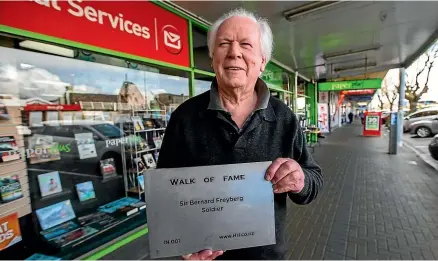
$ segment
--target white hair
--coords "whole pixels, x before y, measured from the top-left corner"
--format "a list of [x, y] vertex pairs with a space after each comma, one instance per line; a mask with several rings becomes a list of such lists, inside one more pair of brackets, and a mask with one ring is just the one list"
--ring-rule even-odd
[[238, 8], [227, 13], [223, 15], [217, 20], [213, 23], [208, 32], [208, 36], [207, 37], [209, 53], [210, 58], [214, 57], [213, 56], [214, 46], [217, 32], [222, 23], [226, 20], [233, 17], [245, 17], [250, 19], [256, 23], [259, 27], [261, 48], [262, 55], [266, 60], [266, 64], [271, 58], [273, 47], [273, 35], [271, 29], [267, 20], [263, 18], [257, 16], [253, 13], [246, 10], [242, 8]]

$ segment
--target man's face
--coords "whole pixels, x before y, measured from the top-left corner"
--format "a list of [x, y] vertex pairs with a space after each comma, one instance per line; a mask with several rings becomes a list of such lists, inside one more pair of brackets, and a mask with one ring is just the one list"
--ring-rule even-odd
[[238, 88], [242, 87], [253, 86], [260, 74], [264, 69], [266, 64], [266, 60], [262, 55], [261, 51], [260, 34], [258, 26], [255, 22], [248, 18], [242, 17], [233, 17], [224, 21], [217, 31], [213, 54], [213, 66], [217, 79], [219, 85], [229, 88]]

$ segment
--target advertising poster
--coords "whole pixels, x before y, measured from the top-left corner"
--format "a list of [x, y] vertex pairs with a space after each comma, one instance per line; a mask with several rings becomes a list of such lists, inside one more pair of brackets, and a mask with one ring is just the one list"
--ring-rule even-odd
[[328, 121], [329, 121], [328, 108], [328, 104], [326, 103], [318, 103], [318, 113], [319, 117], [318, 122], [319, 120], [319, 125], [318, 127], [320, 128], [321, 132], [329, 132]]
[[78, 150], [80, 159], [85, 159], [90, 158], [97, 157], [97, 155], [94, 140], [92, 134], [93, 133], [78, 133], [80, 134], [75, 134], [75, 138], [77, 143]]
[[21, 241], [22, 239], [20, 227], [17, 213], [13, 213], [13, 214], [0, 218], [0, 251], [13, 245]]
[[366, 130], [370, 130], [377, 131], [379, 130], [379, 122], [380, 118], [379, 116], [371, 115], [372, 116], [368, 116], [367, 115], [365, 123], [367, 125], [365, 126]]

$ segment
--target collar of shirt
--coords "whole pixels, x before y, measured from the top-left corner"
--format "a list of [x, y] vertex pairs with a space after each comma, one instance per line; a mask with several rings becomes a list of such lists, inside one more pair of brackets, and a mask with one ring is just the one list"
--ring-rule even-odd
[[[270, 122], [275, 122], [277, 119], [275, 112], [270, 103], [270, 93], [268, 88], [265, 82], [259, 78], [256, 83], [255, 88], [258, 98], [258, 102], [256, 108], [248, 119], [246, 123], [259, 111], [259, 115], [261, 119]], [[209, 97], [209, 102], [208, 107], [204, 110], [200, 111], [200, 116], [204, 116], [207, 111], [214, 112], [221, 112], [227, 114], [230, 116], [232, 115], [222, 107], [219, 95], [216, 77], [212, 82]], [[243, 127], [239, 132], [243, 131]]]
[[[256, 107], [254, 111], [266, 109], [268, 106], [270, 97], [270, 93], [268, 88], [264, 81], [259, 78], [258, 78], [255, 85], [255, 88], [257, 95], [258, 102]], [[211, 84], [210, 95], [210, 99], [208, 107], [209, 110], [224, 111], [226, 110], [222, 107], [219, 95], [217, 83], [217, 79], [215, 78], [214, 78]]]

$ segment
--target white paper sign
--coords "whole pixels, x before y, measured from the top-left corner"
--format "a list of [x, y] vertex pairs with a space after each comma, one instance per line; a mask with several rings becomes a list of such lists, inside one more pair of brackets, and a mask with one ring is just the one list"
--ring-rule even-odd
[[75, 134], [75, 138], [77, 143], [78, 150], [80, 159], [85, 159], [90, 158], [97, 157], [96, 149], [92, 133], [78, 133], [80, 134]]

